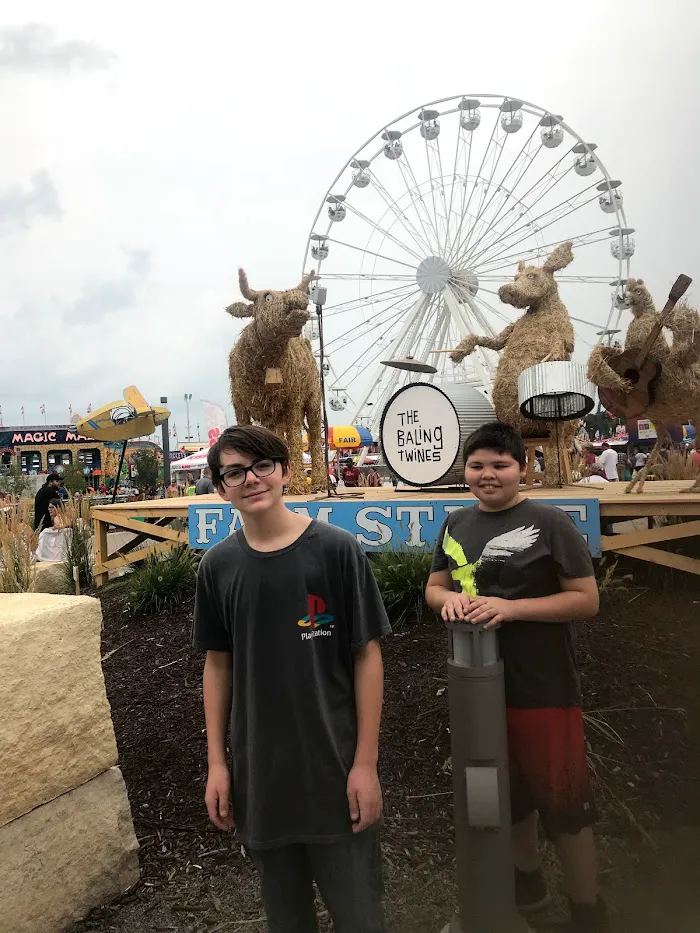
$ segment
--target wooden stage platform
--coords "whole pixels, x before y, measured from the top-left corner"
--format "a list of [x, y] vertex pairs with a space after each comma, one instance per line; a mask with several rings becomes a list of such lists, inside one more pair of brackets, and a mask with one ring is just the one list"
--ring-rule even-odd
[[[700, 536], [700, 494], [683, 493], [692, 484], [688, 479], [681, 481], [648, 481], [642, 493], [624, 494], [625, 483], [570, 485], [554, 489], [522, 487], [524, 496], [552, 500], [598, 500], [602, 530], [601, 552], [614, 551], [634, 558], [700, 575], [700, 560], [658, 548], [653, 545]], [[190, 543], [186, 529], [169, 526], [177, 519], [187, 519], [189, 506], [221, 506], [226, 504], [217, 494], [207, 496], [171, 498], [97, 506], [92, 509], [95, 535], [95, 579], [98, 586], [105, 584], [110, 571], [139, 561], [177, 545]], [[405, 501], [438, 503], [442, 500], [463, 500], [465, 505], [475, 501], [475, 497], [459, 488], [423, 490], [385, 487], [354, 490], [339, 489], [339, 496], [325, 497], [315, 495], [286, 497], [288, 504], [333, 504], [347, 502], [367, 505]], [[658, 517], [678, 519], [670, 523], [613, 534], [606, 530], [610, 524], [636, 519], [652, 520]], [[108, 554], [107, 533], [110, 527], [134, 533], [136, 538], [112, 554]], [[139, 547], [148, 541], [154, 542], [146, 547]]]

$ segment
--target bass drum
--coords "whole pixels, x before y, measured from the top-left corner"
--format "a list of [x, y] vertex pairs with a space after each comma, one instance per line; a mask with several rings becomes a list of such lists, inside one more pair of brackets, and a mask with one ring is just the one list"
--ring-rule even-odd
[[407, 384], [396, 392], [389, 401], [382, 415], [380, 427], [380, 442], [384, 458], [390, 470], [402, 481], [410, 486], [464, 485], [464, 467], [461, 453], [465, 439], [480, 426], [496, 419], [492, 404], [481, 392], [471, 385], [455, 383], [440, 385], [417, 382]]

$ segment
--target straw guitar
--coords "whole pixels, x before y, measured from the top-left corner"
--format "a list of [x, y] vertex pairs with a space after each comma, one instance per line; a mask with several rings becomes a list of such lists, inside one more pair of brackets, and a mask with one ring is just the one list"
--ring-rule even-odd
[[634, 418], [643, 414], [653, 400], [654, 384], [661, 372], [661, 365], [649, 359], [649, 355], [657, 339], [676, 304], [686, 291], [693, 279], [681, 273], [672, 287], [665, 305], [641, 348], [635, 351], [624, 351], [616, 356], [608, 357], [606, 361], [614, 372], [631, 383], [631, 389], [626, 392], [599, 386], [599, 398], [607, 410], [618, 417], [628, 419]]

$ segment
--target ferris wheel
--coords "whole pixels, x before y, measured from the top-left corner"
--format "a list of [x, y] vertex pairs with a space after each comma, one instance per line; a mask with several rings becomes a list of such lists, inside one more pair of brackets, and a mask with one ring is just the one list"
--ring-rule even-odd
[[[583, 353], [600, 339], [610, 340], [628, 303], [625, 286], [635, 245], [623, 208], [621, 182], [608, 174], [595, 143], [585, 141], [558, 115], [520, 99], [495, 95], [449, 97], [413, 110], [385, 125], [355, 152], [336, 176], [321, 203], [308, 236], [303, 269], [315, 268], [329, 298], [323, 314], [329, 406], [335, 411], [349, 410], [354, 420], [376, 427], [387, 400], [412, 374], [382, 365], [381, 360], [409, 357], [438, 367], [429, 380], [468, 382], [489, 393], [498, 355], [480, 348], [457, 367], [439, 350], [452, 348], [468, 333], [495, 335], [520, 313], [499, 301], [498, 286], [513, 278], [519, 259], [538, 264], [560, 242], [572, 240], [575, 263], [557, 277], [561, 296], [575, 324], [578, 350]], [[312, 341], [318, 337], [315, 321], [306, 331]]]

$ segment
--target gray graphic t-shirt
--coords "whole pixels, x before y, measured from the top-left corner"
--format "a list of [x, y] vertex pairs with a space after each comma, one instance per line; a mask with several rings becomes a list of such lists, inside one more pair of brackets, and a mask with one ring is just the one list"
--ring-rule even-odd
[[[455, 511], [444, 522], [439, 534], [432, 565], [433, 572], [449, 569], [454, 589], [475, 596], [496, 596], [508, 599], [538, 598], [561, 592], [559, 578], [581, 578], [593, 575], [593, 565], [586, 543], [569, 516], [555, 506], [525, 498], [511, 509], [498, 512], [487, 512], [474, 505]], [[580, 704], [580, 690], [575, 660], [573, 623], [514, 621], [503, 624], [498, 631], [499, 647], [504, 663], [507, 706], [523, 708], [564, 707]]]
[[329, 524], [314, 521], [288, 548], [272, 552], [253, 551], [240, 530], [205, 553], [198, 570], [193, 633], [194, 644], [201, 649], [228, 652], [233, 654], [233, 698], [231, 719], [233, 805], [239, 839], [252, 848], [267, 848], [297, 842], [329, 841], [352, 834], [345, 784], [356, 750], [357, 730], [354, 684], [354, 650], [391, 631], [369, 560], [351, 534]]

